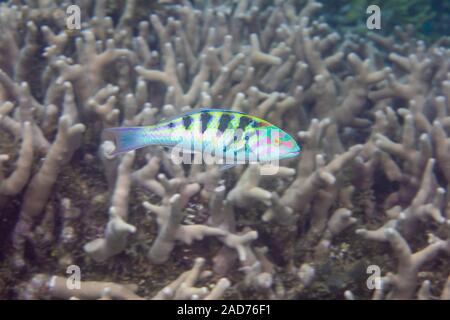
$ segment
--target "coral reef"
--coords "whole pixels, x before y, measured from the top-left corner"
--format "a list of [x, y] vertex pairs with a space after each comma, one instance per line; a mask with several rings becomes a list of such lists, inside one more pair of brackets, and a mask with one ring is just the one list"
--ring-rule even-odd
[[376, 5], [380, 7], [382, 15], [382, 28], [381, 32], [386, 35], [396, 30], [396, 26], [401, 25], [416, 28], [416, 37], [426, 41], [433, 41], [441, 37], [446, 27], [447, 22], [450, 16], [448, 2], [433, 0], [424, 1], [416, 0], [379, 1], [357, 0], [346, 1], [338, 0], [323, 0], [325, 17], [330, 24], [334, 25], [343, 32], [349, 31], [362, 33], [366, 32], [364, 27], [367, 16], [366, 9], [371, 5]]
[[[54, 1], [13, 0], [0, 4], [0, 252], [0, 298], [7, 299], [319, 299], [450, 299], [450, 236], [450, 38], [443, 37], [428, 45], [414, 37], [412, 30], [399, 28], [389, 38], [380, 34], [337, 34], [321, 17], [321, 2], [245, 0], [239, 1], [176, 1], [168, 3], [100, 0]], [[172, 162], [168, 151], [155, 145], [112, 158], [113, 143], [102, 132], [107, 127], [148, 125], [196, 107], [215, 107], [247, 112], [278, 125], [297, 138], [303, 149], [300, 157], [283, 160], [273, 176], [268, 165], [253, 164], [222, 171], [216, 166], [202, 163], [181, 166]], [[64, 8], [73, 2], [82, 9], [81, 31], [66, 28]], [[81, 289], [70, 289], [73, 266], [81, 269]], [[368, 286], [368, 270], [376, 266], [380, 272], [374, 287]]]

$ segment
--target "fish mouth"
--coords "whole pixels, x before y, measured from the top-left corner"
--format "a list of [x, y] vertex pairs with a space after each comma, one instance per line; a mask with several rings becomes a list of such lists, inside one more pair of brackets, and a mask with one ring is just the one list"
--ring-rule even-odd
[[300, 153], [300, 151], [292, 151], [294, 152], [290, 152], [284, 155], [283, 157], [284, 159], [286, 158], [290, 158], [298, 156]]

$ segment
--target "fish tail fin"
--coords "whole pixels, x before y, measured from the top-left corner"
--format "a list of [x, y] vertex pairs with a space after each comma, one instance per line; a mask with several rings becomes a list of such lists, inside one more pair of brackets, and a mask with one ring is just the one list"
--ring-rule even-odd
[[143, 127], [117, 127], [113, 128], [109, 128], [103, 130], [107, 135], [113, 137], [115, 142], [116, 148], [110, 155], [116, 155], [134, 150], [150, 145], [148, 136], [146, 133], [147, 128]]

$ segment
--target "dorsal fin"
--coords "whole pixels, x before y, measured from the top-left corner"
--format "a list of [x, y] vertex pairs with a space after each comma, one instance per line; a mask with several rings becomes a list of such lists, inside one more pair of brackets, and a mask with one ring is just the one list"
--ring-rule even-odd
[[158, 123], [154, 125], [157, 126], [161, 124], [165, 124], [174, 120], [180, 118], [203, 112], [222, 112], [239, 114], [247, 116], [259, 121], [259, 122], [264, 123], [267, 125], [272, 125], [271, 123], [266, 120], [252, 115], [244, 112], [226, 109], [214, 108], [195, 108], [187, 111], [183, 113], [172, 116], [162, 120]]
[[203, 112], [228, 112], [242, 114], [247, 115], [246, 113], [238, 111], [229, 110], [225, 109], [205, 108], [194, 108], [182, 113], [163, 119], [160, 123], [164, 123], [169, 122], [175, 119]]
[[169, 121], [177, 118], [180, 117], [190, 116], [190, 115], [202, 112], [227, 112], [243, 114], [247, 114], [247, 113], [239, 111], [230, 110], [224, 109], [202, 108], [198, 108], [200, 109], [192, 109], [185, 112], [171, 117], [163, 120], [161, 121]]

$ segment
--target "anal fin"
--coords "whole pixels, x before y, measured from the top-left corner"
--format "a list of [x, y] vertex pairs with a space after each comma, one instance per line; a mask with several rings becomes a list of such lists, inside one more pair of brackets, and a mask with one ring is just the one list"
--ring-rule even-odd
[[234, 164], [224, 164], [219, 167], [220, 172], [221, 171], [225, 171], [234, 167], [238, 165], [237, 163], [232, 163]]

